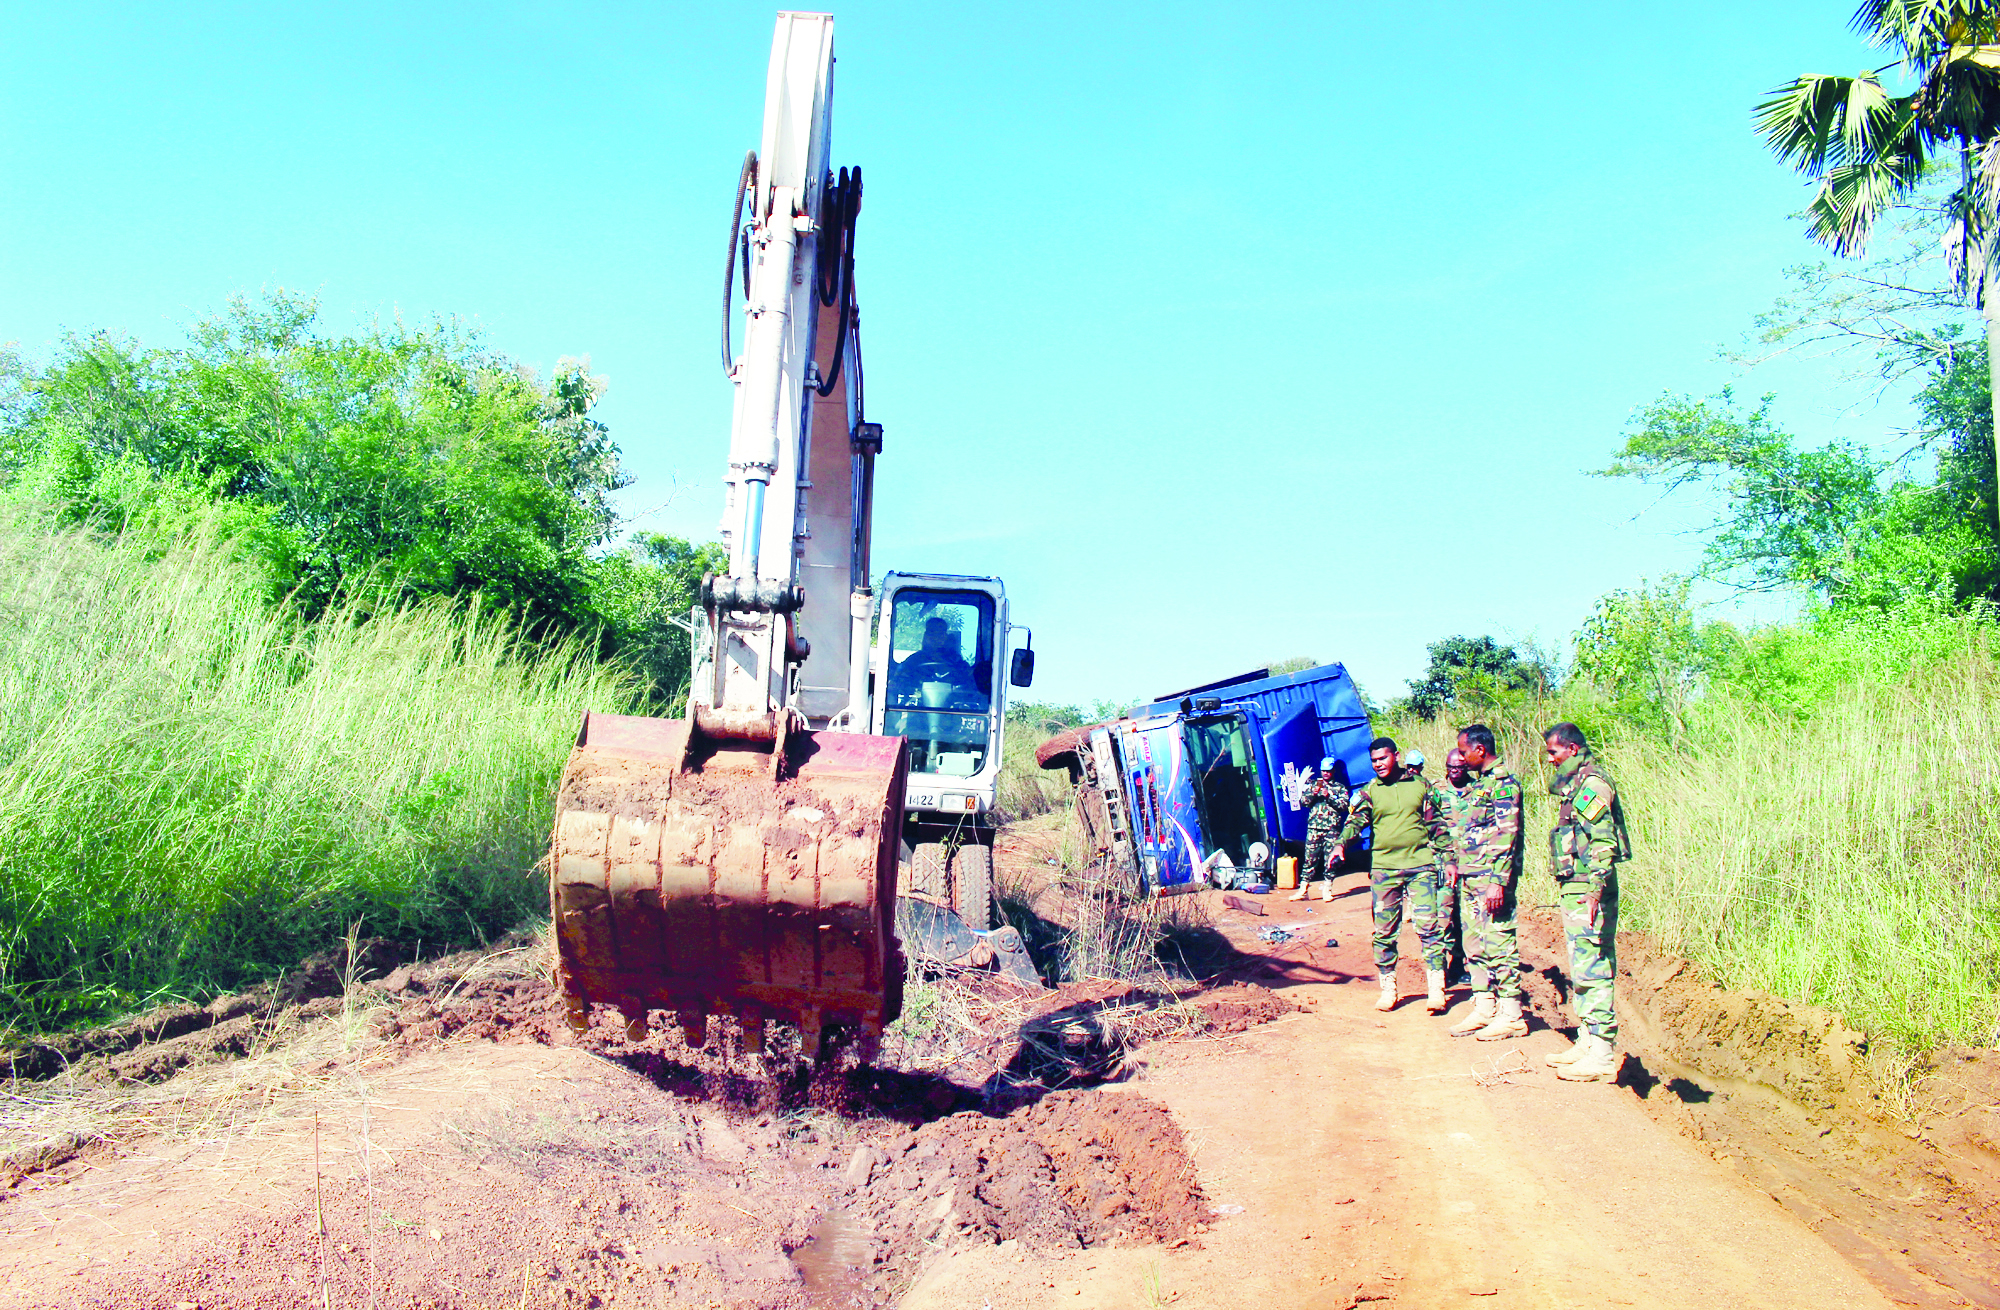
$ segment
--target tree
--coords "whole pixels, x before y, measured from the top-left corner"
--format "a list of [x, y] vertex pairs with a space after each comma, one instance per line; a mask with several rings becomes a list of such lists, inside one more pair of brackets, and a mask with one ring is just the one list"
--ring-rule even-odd
[[563, 361], [550, 381], [481, 347], [476, 335], [449, 321], [414, 329], [400, 323], [341, 338], [317, 331], [315, 302], [280, 292], [256, 304], [237, 298], [226, 313], [195, 326], [185, 347], [152, 350], [102, 334], [70, 337], [49, 367], [25, 379], [0, 442], [0, 465], [16, 493], [63, 501], [73, 516], [123, 528], [157, 519], [161, 506], [228, 501], [278, 589], [312, 613], [340, 595], [373, 588], [387, 596], [474, 595], [537, 624], [588, 624], [591, 560], [619, 525], [611, 495], [625, 484], [608, 431], [589, 415], [605, 384], [578, 361]]
[[591, 571], [591, 607], [601, 621], [603, 646], [629, 660], [649, 681], [649, 696], [656, 708], [675, 716], [683, 712], [678, 703], [686, 697], [692, 664], [690, 615], [697, 603], [702, 575], [727, 571], [727, 553], [719, 543], [697, 544], [664, 534], [636, 534], [625, 548], [596, 560]]
[[1555, 681], [1547, 662], [1537, 658], [1523, 659], [1513, 646], [1503, 645], [1489, 635], [1473, 638], [1460, 634], [1428, 645], [1429, 665], [1421, 678], [1411, 683], [1407, 704], [1411, 712], [1422, 718], [1432, 718], [1464, 700], [1495, 702], [1497, 693], [1514, 692], [1546, 693]]
[[1739, 640], [1733, 627], [1725, 623], [1699, 624], [1689, 602], [1691, 578], [1669, 577], [1656, 584], [1614, 591], [1601, 598], [1576, 635], [1573, 671], [1609, 696], [1620, 713], [1677, 742], [1685, 732], [1687, 710], [1712, 662], [1734, 649]]
[[[1990, 534], [1964, 511], [1967, 504], [1980, 505], [1990, 483], [1974, 475], [1934, 484], [1908, 479], [1883, 480], [1894, 466], [1857, 447], [1838, 442], [1804, 451], [1770, 418], [1771, 396], [1745, 412], [1728, 389], [1706, 400], [1667, 395], [1638, 411], [1627, 430], [1627, 440], [1603, 475], [1635, 477], [1673, 490], [1703, 484], [1720, 492], [1725, 506], [1712, 528], [1704, 574], [1756, 592], [1799, 587], [1836, 606], [1888, 608], [1918, 596], [1947, 603], [1984, 595], [1994, 582], [1995, 554]], [[1936, 376], [1918, 399], [1930, 442], [1948, 446], [1940, 467], [1952, 469], [1950, 445], [1984, 429], [1965, 415], [1966, 371], [1985, 362], [1974, 354]]]
[[609, 431], [591, 414], [606, 385], [580, 360], [562, 360], [550, 379], [484, 348], [475, 334], [448, 320], [416, 328], [398, 323], [343, 337], [321, 331], [314, 301], [280, 292], [255, 303], [237, 298], [225, 313], [195, 326], [185, 347], [149, 348], [102, 334], [71, 336], [46, 368], [32, 369], [12, 351], [0, 351], [0, 496], [51, 505], [70, 521], [163, 540], [196, 525], [221, 534], [264, 567], [272, 592], [310, 614], [354, 596], [389, 604], [429, 595], [463, 597], [508, 610], [540, 633], [595, 632], [603, 653], [629, 659], [663, 707], [685, 693], [690, 661], [685, 623], [703, 573], [725, 567], [721, 548], [651, 533], [609, 549], [621, 525], [611, 497], [625, 482]]
[[[2000, 200], [2000, 6], [1985, 0], [1863, 0], [1851, 23], [1874, 47], [1895, 51], [1896, 61], [1853, 76], [1807, 75], [1779, 87], [1756, 109], [1756, 126], [1779, 157], [1820, 184], [1806, 211], [1808, 233], [1840, 256], [1859, 256], [1882, 215], [1917, 190], [1933, 158], [1954, 159], [1960, 182], [1945, 203], [1955, 289], [1986, 315], [1989, 369], [2000, 362], [2000, 249], [1996, 249], [1996, 200]], [[1900, 64], [1915, 85], [1906, 94], [1892, 95], [1879, 78]]]
[[1835, 442], [1817, 451], [1797, 451], [1791, 436], [1771, 422], [1769, 394], [1745, 413], [1727, 388], [1706, 400], [1668, 394], [1641, 409], [1628, 424], [1627, 440], [1603, 475], [1632, 477], [1664, 485], [1669, 492], [1702, 482], [1718, 485], [1729, 509], [1717, 519], [1707, 550], [1708, 572], [1754, 591], [1797, 587], [1834, 594], [1852, 577], [1850, 539], [1856, 526], [1881, 500], [1877, 478], [1885, 466], [1866, 451]]

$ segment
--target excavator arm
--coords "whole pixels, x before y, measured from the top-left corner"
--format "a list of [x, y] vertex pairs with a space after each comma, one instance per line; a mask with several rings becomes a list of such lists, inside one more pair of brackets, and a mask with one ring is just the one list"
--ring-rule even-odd
[[[585, 1027], [593, 1004], [616, 1006], [636, 1036], [658, 1011], [675, 1013], [691, 1046], [706, 1043], [710, 1015], [733, 1016], [745, 1049], [761, 1050], [767, 1020], [795, 1025], [811, 1057], [828, 1025], [848, 1029], [869, 1045], [900, 1010], [902, 966], [892, 926], [908, 757], [903, 738], [864, 735], [868, 726], [869, 522], [879, 428], [864, 421], [852, 249], [861, 175], [828, 169], [834, 60], [831, 16], [782, 12], [773, 41], [760, 149], [745, 160], [731, 216], [722, 354], [735, 394], [722, 533], [730, 570], [703, 580], [688, 716], [677, 720], [587, 714], [560, 786], [550, 868], [558, 979], [574, 1026]], [[731, 315], [740, 270], [744, 297], [741, 353], [732, 350]]]

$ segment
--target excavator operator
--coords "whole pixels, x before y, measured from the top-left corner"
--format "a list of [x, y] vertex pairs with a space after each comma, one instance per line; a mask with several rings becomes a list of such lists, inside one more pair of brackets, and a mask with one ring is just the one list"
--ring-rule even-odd
[[943, 617], [933, 616], [926, 620], [921, 648], [894, 666], [892, 676], [895, 704], [950, 709], [978, 692], [973, 669], [959, 652], [949, 625]]

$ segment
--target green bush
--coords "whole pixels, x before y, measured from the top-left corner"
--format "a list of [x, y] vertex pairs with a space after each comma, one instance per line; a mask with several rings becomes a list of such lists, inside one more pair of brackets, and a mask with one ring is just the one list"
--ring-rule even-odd
[[546, 902], [535, 867], [546, 845], [552, 792], [582, 711], [630, 709], [637, 680], [575, 641], [529, 644], [507, 617], [439, 598], [368, 610], [336, 602], [310, 621], [268, 601], [260, 562], [244, 558], [239, 541], [198, 528], [176, 541], [107, 540], [17, 509], [0, 520], [0, 874], [0, 1023], [33, 1026], [74, 1021], [170, 995], [210, 994], [268, 974], [338, 939], [349, 925], [410, 941], [474, 941], [512, 926]]
[[657, 705], [685, 689], [689, 666], [684, 621], [702, 572], [718, 565], [719, 548], [647, 535], [612, 549], [621, 527], [611, 496], [626, 483], [608, 429], [591, 414], [607, 383], [580, 360], [562, 360], [549, 379], [494, 351], [458, 322], [383, 325], [345, 336], [324, 331], [312, 300], [279, 292], [255, 304], [238, 297], [225, 313], [194, 325], [182, 347], [159, 348], [100, 334], [73, 335], [39, 368], [0, 350], [0, 500], [56, 507], [63, 519], [163, 545], [195, 523], [229, 538], [262, 572], [264, 592], [313, 613], [362, 600], [391, 607], [424, 597], [456, 596], [517, 618], [537, 635], [586, 634], [642, 671]]

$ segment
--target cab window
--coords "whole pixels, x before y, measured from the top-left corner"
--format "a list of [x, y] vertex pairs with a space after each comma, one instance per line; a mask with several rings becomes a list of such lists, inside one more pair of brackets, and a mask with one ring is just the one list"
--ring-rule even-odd
[[1233, 715], [1220, 718], [1188, 721], [1184, 735], [1208, 850], [1224, 850], [1237, 868], [1246, 867], [1252, 843], [1269, 843], [1252, 750], [1241, 716]]
[[899, 590], [893, 603], [883, 731], [909, 739], [912, 772], [970, 777], [985, 765], [989, 746], [994, 664], [994, 598], [986, 593], [908, 589]]

